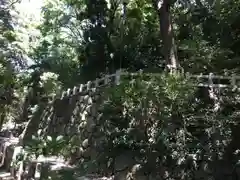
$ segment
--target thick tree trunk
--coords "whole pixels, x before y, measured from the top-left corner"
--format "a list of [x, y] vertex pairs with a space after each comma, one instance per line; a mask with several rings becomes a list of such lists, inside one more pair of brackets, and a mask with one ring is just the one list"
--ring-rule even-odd
[[171, 14], [170, 10], [171, 2], [168, 1], [170, 0], [163, 0], [162, 4], [160, 8], [158, 6], [158, 0], [152, 0], [153, 6], [155, 10], [156, 10], [159, 17], [160, 30], [160, 34], [162, 38], [163, 42], [163, 49], [164, 57], [168, 66], [169, 67], [173, 70], [179, 68], [180, 66], [177, 56], [177, 53], [175, 41], [173, 31], [171, 19]]

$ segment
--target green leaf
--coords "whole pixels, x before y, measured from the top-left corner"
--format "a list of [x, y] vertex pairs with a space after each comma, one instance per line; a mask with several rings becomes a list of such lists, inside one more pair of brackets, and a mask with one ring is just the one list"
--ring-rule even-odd
[[135, 19], [141, 20], [142, 18], [142, 13], [140, 9], [136, 8], [132, 9], [128, 12], [128, 17], [133, 18], [137, 18]]
[[56, 139], [57, 143], [58, 141], [62, 141], [63, 140], [63, 136], [61, 135], [59, 135]]
[[52, 137], [51, 136], [47, 136], [47, 141], [52, 141]]

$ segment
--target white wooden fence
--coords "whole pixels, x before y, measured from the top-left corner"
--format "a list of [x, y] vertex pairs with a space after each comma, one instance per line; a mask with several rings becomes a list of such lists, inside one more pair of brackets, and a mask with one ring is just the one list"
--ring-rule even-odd
[[[211, 73], [207, 75], [205, 74], [193, 75], [189, 73], [185, 73], [184, 76], [189, 77], [189, 78], [197, 81], [198, 82], [197, 86], [200, 87], [222, 88], [230, 88], [228, 87], [234, 88], [238, 87], [240, 84], [240, 76], [233, 75], [231, 76], [213, 75], [215, 74]], [[140, 73], [130, 73], [119, 70], [117, 70], [116, 73], [110, 75], [106, 75], [102, 78], [94, 80], [95, 81], [90, 81], [86, 84], [81, 84], [80, 86], [76, 86], [72, 89], [68, 89], [67, 91], [63, 91], [62, 94], [61, 99], [65, 97], [70, 95], [79, 93], [84, 92], [89, 89], [92, 88], [96, 88], [104, 86], [111, 83], [114, 84], [118, 85], [120, 84], [121, 76], [127, 76], [125, 75], [134, 76], [132, 77], [140, 75]], [[144, 75], [154, 76], [158, 76], [162, 74], [158, 73], [145, 73]], [[55, 97], [52, 98], [55, 99]]]

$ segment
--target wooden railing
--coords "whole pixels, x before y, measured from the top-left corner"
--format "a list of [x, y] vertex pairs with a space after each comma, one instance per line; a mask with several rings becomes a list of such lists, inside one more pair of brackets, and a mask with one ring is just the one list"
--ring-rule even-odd
[[[212, 73], [208, 74], [209, 75], [203, 74], [193, 75], [189, 73], [185, 73], [184, 76], [197, 81], [198, 82], [195, 86], [202, 87], [223, 88], [235, 88], [239, 86], [240, 84], [240, 76], [232, 75], [233, 76], [228, 76], [216, 75]], [[90, 81], [85, 84], [81, 84], [71, 89], [70, 88], [65, 91], [62, 92], [61, 99], [67, 96], [81, 92], [85, 91], [91, 88], [97, 88], [110, 84], [110, 83], [118, 85], [121, 83], [121, 77], [124, 76], [129, 76], [135, 77], [141, 74], [139, 73], [130, 73], [119, 70], [117, 70], [116, 73], [109, 75], [105, 75], [104, 77], [100, 78], [93, 81]], [[159, 76], [162, 74], [158, 73], [144, 73], [145, 76]], [[55, 98], [54, 96], [53, 99]]]

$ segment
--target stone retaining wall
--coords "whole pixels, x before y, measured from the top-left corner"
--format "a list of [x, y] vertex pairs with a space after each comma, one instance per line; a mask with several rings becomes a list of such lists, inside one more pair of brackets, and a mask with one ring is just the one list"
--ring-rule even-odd
[[[102, 151], [101, 143], [104, 141], [104, 137], [99, 134], [99, 126], [98, 126], [101, 115], [99, 107], [103, 101], [102, 92], [106, 86], [109, 86], [119, 84], [121, 72], [117, 72], [116, 74], [108, 76], [102, 79], [98, 79], [93, 82], [88, 82], [87, 84], [78, 86], [63, 92], [62, 97], [54, 97], [50, 103], [47, 99], [42, 100], [37, 110], [30, 121], [25, 135], [23, 144], [26, 144], [33, 134], [35, 136], [38, 129], [42, 129], [41, 136], [50, 136], [54, 138], [61, 135], [70, 139], [74, 136], [77, 138], [78, 146], [72, 154], [71, 161], [72, 164], [78, 163], [83, 164], [87, 161], [91, 162], [95, 161]], [[168, 175], [162, 166], [161, 172], [161, 176], [157, 174], [144, 174], [140, 163], [136, 160], [133, 152], [123, 151], [122, 154], [116, 155], [112, 160], [108, 157], [103, 157], [106, 159], [102, 163], [98, 163], [95, 167], [88, 167], [85, 173], [90, 174], [104, 174], [115, 180], [154, 180], [167, 179], [167, 177], [163, 177], [163, 174]], [[27, 174], [32, 177], [34, 173], [35, 179], [40, 178], [40, 176], [35, 169], [40, 163], [42, 167], [42, 174], [48, 174], [50, 162], [39, 162], [33, 161], [26, 165], [30, 169]], [[196, 179], [206, 178], [211, 175], [204, 172], [204, 167], [195, 172]], [[96, 176], [92, 177], [82, 176], [79, 174], [75, 176], [80, 180], [90, 180], [97, 179]], [[228, 172], [221, 176], [226, 178], [230, 173]], [[111, 167], [107, 164], [111, 161]], [[58, 165], [53, 163], [51, 166]], [[112, 176], [114, 173], [114, 179]]]

